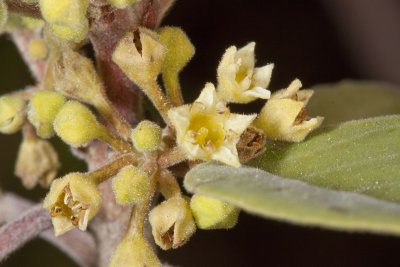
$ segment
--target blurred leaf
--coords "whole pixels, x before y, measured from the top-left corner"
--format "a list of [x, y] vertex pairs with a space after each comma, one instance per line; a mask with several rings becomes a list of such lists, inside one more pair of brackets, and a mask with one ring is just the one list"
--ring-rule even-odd
[[335, 124], [346, 121], [371, 117], [394, 114], [400, 114], [400, 89], [387, 83], [378, 82], [346, 80], [341, 82], [333, 84], [324, 84], [312, 87], [315, 92], [308, 105], [309, 114], [313, 116], [319, 115], [325, 117], [324, 125]]
[[361, 193], [389, 201], [400, 202], [400, 114], [350, 122], [337, 126], [318, 129], [307, 137], [305, 141], [298, 143], [268, 142], [266, 152], [258, 158], [250, 162], [250, 165], [255, 166], [279, 176], [294, 178], [315, 185], [331, 189]]
[[211, 162], [198, 165], [186, 174], [184, 184], [186, 189], [193, 193], [197, 193], [220, 199], [231, 203], [249, 212], [271, 218], [279, 219], [299, 224], [307, 224], [343, 230], [380, 232], [400, 235], [400, 205], [349, 192], [337, 191], [321, 188], [298, 181], [279, 177], [259, 169], [253, 168], [236, 168]]

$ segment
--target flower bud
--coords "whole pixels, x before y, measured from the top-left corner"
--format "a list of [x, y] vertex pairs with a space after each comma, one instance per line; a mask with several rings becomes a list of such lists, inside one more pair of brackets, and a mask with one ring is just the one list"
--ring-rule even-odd
[[128, 237], [126, 236], [122, 239], [114, 252], [110, 262], [110, 267], [141, 267], [146, 266], [157, 267], [162, 265], [153, 251], [150, 246], [142, 236], [135, 235], [134, 237]]
[[43, 207], [51, 212], [50, 213], [56, 236], [58, 236], [78, 226], [80, 230], [85, 231], [89, 221], [99, 210], [101, 203], [101, 195], [95, 183], [87, 175], [80, 173], [71, 173], [63, 177], [55, 180], [52, 184], [49, 192], [44, 201]]
[[59, 136], [67, 143], [71, 145], [76, 147], [81, 146], [92, 140], [92, 139], [99, 138], [102, 134], [103, 127], [98, 123], [94, 115], [87, 107], [76, 101], [68, 101], [65, 105], [61, 107], [54, 121], [54, 129], [58, 136]]
[[191, 59], [195, 52], [195, 48], [187, 36], [184, 31], [177, 27], [164, 27], [159, 30], [160, 40], [163, 45], [168, 49], [164, 60], [162, 66], [162, 72], [164, 73], [179, 72], [187, 63]]
[[174, 197], [163, 202], [154, 208], [149, 215], [149, 220], [152, 227], [152, 231], [156, 244], [165, 250], [172, 248], [176, 248], [186, 243], [196, 230], [196, 228], [190, 209], [189, 205], [187, 200], [181, 197]]
[[138, 1], [139, 0], [107, 0], [107, 2], [115, 6], [120, 9], [125, 8], [130, 5]]
[[57, 58], [53, 71], [54, 83], [55, 90], [60, 93], [83, 102], [95, 105], [101, 101], [101, 97], [103, 94], [103, 86], [94, 66], [90, 59], [70, 49], [64, 49], [64, 50], [61, 56]]
[[322, 124], [323, 117], [310, 118], [307, 114], [307, 110], [305, 107], [307, 103], [313, 94], [313, 90], [304, 90], [298, 91], [301, 87], [301, 82], [296, 79], [291, 83], [287, 89], [278, 91], [272, 95], [270, 99], [263, 108], [259, 116], [255, 122], [255, 126], [263, 130], [268, 138], [285, 141], [294, 142], [301, 142], [310, 132], [318, 127]]
[[86, 12], [89, 2], [89, 0], [56, 0], [58, 1], [50, 0], [39, 0], [40, 8], [43, 16], [48, 22], [53, 24], [57, 24], [61, 26], [66, 26], [74, 28], [79, 28], [82, 22], [85, 18]]
[[138, 124], [136, 128], [132, 130], [132, 134], [131, 138], [136, 149], [142, 152], [152, 151], [156, 150], [159, 146], [161, 142], [162, 136], [162, 130], [158, 125], [153, 122], [145, 120]]
[[66, 26], [56, 25], [58, 24], [52, 24], [50, 25], [51, 31], [56, 38], [58, 42], [73, 42], [78, 43], [85, 39], [88, 33], [89, 26], [88, 24], [88, 20], [84, 19], [79, 26], [74, 28]]
[[121, 169], [112, 182], [112, 186], [117, 202], [123, 205], [139, 203], [145, 199], [149, 190], [150, 183], [148, 175], [133, 165], [129, 165]]
[[197, 225], [200, 229], [227, 229], [232, 228], [236, 224], [240, 210], [233, 205], [214, 198], [207, 197], [195, 194], [191, 199], [190, 206]]
[[112, 55], [112, 59], [131, 80], [140, 85], [145, 84], [156, 79], [160, 72], [163, 60], [166, 53], [166, 49], [159, 40], [156, 33], [148, 29], [140, 27], [135, 31], [126, 33], [121, 39]]
[[23, 141], [20, 146], [16, 163], [15, 174], [22, 179], [24, 187], [30, 189], [36, 186], [38, 182], [44, 187], [48, 188], [55, 177], [60, 166], [59, 159], [57, 153], [53, 147], [49, 142], [36, 137], [24, 137]]
[[28, 49], [30, 54], [32, 58], [37, 59], [43, 59], [47, 57], [48, 53], [48, 48], [44, 40], [42, 39], [33, 39], [29, 44]]
[[54, 135], [53, 122], [57, 114], [61, 107], [65, 104], [65, 100], [64, 96], [56, 92], [52, 91], [39, 91], [32, 96], [28, 107], [28, 119], [35, 127], [38, 135], [43, 138], [49, 138]]
[[23, 125], [25, 121], [26, 115], [26, 105], [25, 101], [21, 98], [16, 96], [4, 96], [0, 98], [0, 132], [4, 134], [11, 134], [16, 132], [20, 130]]

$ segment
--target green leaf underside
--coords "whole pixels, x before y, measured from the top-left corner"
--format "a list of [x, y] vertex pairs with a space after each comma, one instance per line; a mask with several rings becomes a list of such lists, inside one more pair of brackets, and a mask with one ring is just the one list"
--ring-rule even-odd
[[187, 173], [184, 183], [186, 189], [193, 193], [197, 193], [220, 199], [231, 203], [249, 212], [270, 218], [283, 220], [294, 223], [326, 227], [340, 230], [361, 231], [367, 231], [400, 235], [400, 205], [355, 193], [330, 190], [310, 185], [300, 181], [279, 177], [259, 169], [246, 167], [242, 168], [236, 168], [211, 162], [198, 165]]
[[360, 119], [385, 115], [400, 114], [400, 88], [396, 87], [387, 83], [367, 81], [358, 81], [346, 80], [341, 82], [333, 84], [326, 84], [314, 86], [314, 94], [307, 106], [308, 112], [312, 117], [317, 115], [325, 117], [323, 125], [330, 125], [351, 120]]
[[330, 189], [355, 192], [394, 202], [400, 202], [400, 114], [369, 119], [349, 122], [337, 126], [321, 128], [312, 133], [302, 143], [268, 142], [266, 151], [263, 155], [248, 164], [282, 177], [294, 178], [311, 184]]

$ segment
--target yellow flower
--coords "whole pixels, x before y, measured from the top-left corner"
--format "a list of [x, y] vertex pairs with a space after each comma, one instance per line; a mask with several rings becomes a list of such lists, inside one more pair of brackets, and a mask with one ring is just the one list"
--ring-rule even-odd
[[139, 85], [142, 86], [147, 83], [156, 79], [161, 70], [162, 64], [166, 53], [166, 49], [159, 39], [157, 33], [143, 27], [139, 27], [136, 31], [126, 33], [120, 40], [112, 55], [112, 59], [130, 79]]
[[168, 115], [177, 133], [177, 138], [178, 144], [187, 152], [189, 159], [213, 160], [217, 160], [232, 166], [239, 167], [240, 165], [236, 145], [239, 140], [242, 133], [250, 124], [255, 119], [256, 115], [250, 115], [232, 114], [223, 102], [218, 98], [212, 83], [208, 83], [202, 91], [198, 99], [191, 105], [186, 105], [174, 108], [169, 111]]
[[187, 242], [190, 237], [192, 236], [196, 229], [196, 227], [191, 212], [188, 201], [180, 196], [178, 197], [171, 198], [161, 203], [150, 212], [149, 216], [149, 220], [152, 227], [152, 232], [156, 243], [163, 249], [177, 248]]
[[264, 131], [267, 137], [278, 140], [293, 142], [300, 142], [313, 130], [320, 126], [323, 120], [323, 117], [318, 116], [314, 118], [307, 117], [307, 110], [305, 107], [313, 93], [313, 90], [299, 90], [302, 86], [300, 81], [297, 79], [291, 83], [287, 89], [281, 90], [273, 94], [270, 100], [266, 104], [262, 110], [258, 118], [255, 122], [256, 126]]
[[269, 84], [273, 67], [274, 65], [270, 64], [257, 68], [254, 67], [255, 63], [254, 48], [256, 43], [252, 42], [238, 50], [234, 45], [227, 49], [218, 67], [218, 94], [221, 99], [229, 102], [244, 103], [248, 103], [257, 99], [258, 98], [269, 99], [270, 95], [270, 90], [265, 89]]
[[81, 173], [71, 173], [54, 181], [51, 186], [50, 190], [44, 201], [43, 207], [48, 210], [50, 210], [50, 214], [54, 228], [56, 237], [78, 226], [80, 230], [85, 231], [89, 220], [96, 214], [100, 207], [101, 203], [101, 195], [95, 183], [91, 181], [89, 176]]

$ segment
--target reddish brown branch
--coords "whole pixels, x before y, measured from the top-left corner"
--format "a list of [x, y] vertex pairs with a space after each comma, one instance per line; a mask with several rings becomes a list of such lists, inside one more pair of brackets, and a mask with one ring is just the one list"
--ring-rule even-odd
[[6, 257], [16, 250], [21, 247], [27, 242], [39, 235], [43, 231], [51, 227], [51, 219], [47, 211], [43, 209], [41, 204], [38, 204], [26, 212], [21, 215], [20, 217], [13, 221], [0, 228], [0, 261], [4, 260]]
[[42, 17], [38, 3], [26, 3], [21, 0], [4, 0], [7, 5], [10, 12], [16, 13], [20, 15], [27, 16], [35, 18], [42, 18]]

